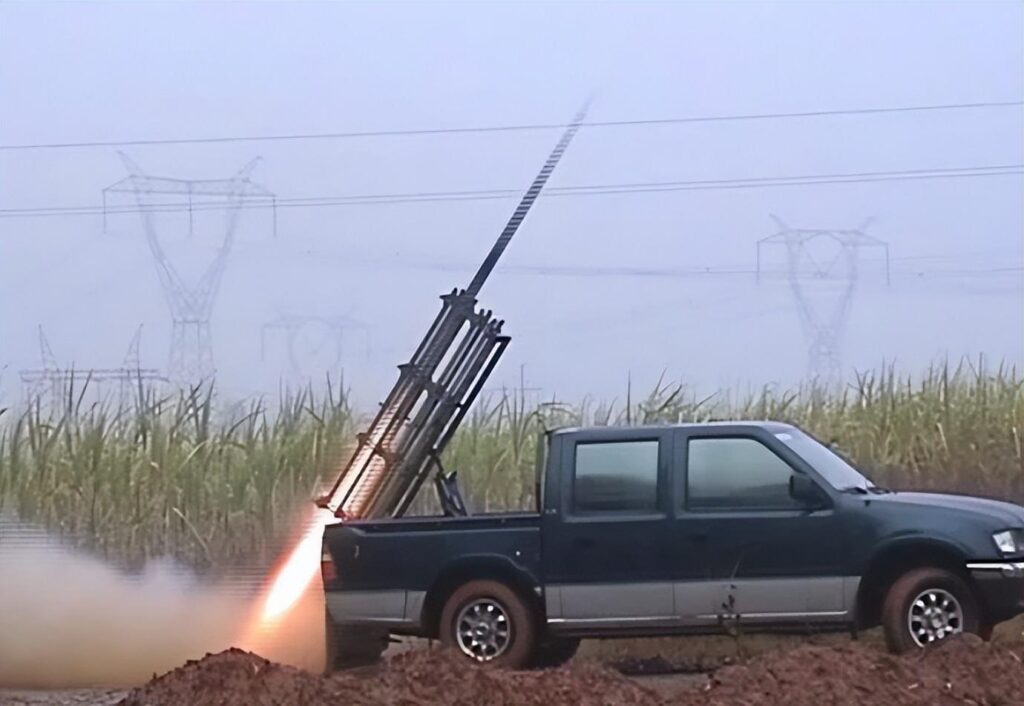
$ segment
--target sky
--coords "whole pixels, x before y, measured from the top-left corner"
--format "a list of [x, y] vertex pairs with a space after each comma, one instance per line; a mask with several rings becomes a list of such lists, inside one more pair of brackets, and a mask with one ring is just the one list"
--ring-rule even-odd
[[[798, 292], [820, 321], [841, 320], [839, 347], [844, 374], [892, 361], [907, 373], [963, 355], [1024, 366], [1024, 49], [1024, 2], [366, 3], [0, 2], [0, 405], [20, 397], [19, 370], [41, 365], [37, 330], [42, 327], [59, 364], [79, 369], [117, 367], [140, 324], [142, 366], [168, 368], [172, 319], [133, 194], [112, 192], [106, 229], [98, 211], [104, 189], [128, 176], [120, 149], [148, 175], [184, 179], [226, 179], [258, 155], [251, 179], [282, 199], [526, 188], [557, 139], [561, 128], [333, 138], [7, 149], [28, 145], [564, 124], [591, 97], [588, 121], [645, 121], [690, 117], [805, 113], [956, 104], [1017, 103], [977, 108], [583, 127], [548, 185], [553, 187], [1016, 166], [1016, 174], [541, 197], [480, 295], [481, 304], [503, 319], [513, 342], [488, 386], [524, 384], [545, 397], [606, 399], [653, 386], [661, 375], [701, 390], [798, 384], [807, 373], [809, 339], [788, 274], [786, 247], [762, 248], [763, 278], [753, 276], [757, 241], [781, 231], [772, 214], [792, 229], [856, 230], [889, 245], [891, 275], [886, 282], [881, 245], [857, 249], [857, 279], [845, 317], [836, 317], [846, 270], [823, 282], [798, 269]], [[509, 198], [304, 207], [257, 208], [242, 209], [209, 320], [218, 384], [229, 398], [274, 392], [285, 382], [342, 368], [358, 402], [368, 407], [384, 395], [439, 308], [438, 294], [466, 284], [516, 204]], [[225, 242], [225, 209], [194, 212], [191, 234], [184, 211], [153, 216], [153, 233], [184, 282], [192, 286]], [[86, 213], [27, 217], [20, 209], [89, 206]], [[823, 262], [836, 255], [819, 239], [810, 254]]]

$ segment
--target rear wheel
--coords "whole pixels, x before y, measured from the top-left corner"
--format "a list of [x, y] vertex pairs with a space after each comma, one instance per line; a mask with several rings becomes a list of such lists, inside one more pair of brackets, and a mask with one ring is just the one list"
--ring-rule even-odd
[[962, 578], [948, 571], [935, 568], [919, 568], [908, 572], [896, 580], [887, 593], [883, 606], [882, 619], [887, 644], [891, 652], [900, 653], [922, 648], [957, 634], [966, 633], [979, 634], [983, 630], [978, 602], [971, 588]]
[[379, 661], [388, 644], [388, 633], [376, 629], [334, 625], [328, 614], [325, 625], [326, 655], [325, 672], [330, 673], [336, 671], [371, 665]]
[[440, 639], [444, 644], [457, 650], [466, 657], [476, 662], [517, 669], [527, 666], [533, 655], [536, 644], [536, 627], [533, 612], [527, 604], [514, 590], [499, 582], [488, 580], [476, 580], [464, 584], [449, 597], [442, 611], [440, 626]]

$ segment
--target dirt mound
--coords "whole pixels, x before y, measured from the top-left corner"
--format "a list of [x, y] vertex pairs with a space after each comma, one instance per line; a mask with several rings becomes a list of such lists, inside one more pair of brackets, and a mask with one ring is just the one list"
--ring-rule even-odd
[[209, 654], [197, 661], [189, 661], [185, 665], [153, 679], [144, 686], [132, 691], [117, 706], [179, 706], [185, 704], [193, 706], [277, 706], [285, 704], [343, 704], [332, 682], [321, 677], [295, 668], [274, 663], [248, 652], [233, 648], [217, 654]]
[[554, 706], [564, 704], [624, 705], [653, 703], [655, 699], [651, 692], [613, 671], [594, 665], [581, 665], [554, 670], [515, 672], [473, 666], [458, 654], [442, 651], [417, 651], [396, 656], [373, 674], [359, 675], [348, 673], [331, 678], [335, 683], [346, 685], [346, 693], [359, 692], [367, 704], [398, 703], [432, 705], [477, 706], [483, 702], [504, 706]]
[[478, 706], [482, 701], [499, 706], [547, 706], [584, 703], [601, 706], [656, 703], [654, 694], [616, 673], [600, 667], [585, 665], [568, 669], [528, 672], [510, 672], [473, 666], [459, 656], [442, 651], [416, 651], [392, 658], [379, 667], [324, 677], [270, 662], [250, 653], [234, 649], [190, 662], [129, 693], [118, 706], [288, 706], [376, 706], [380, 704]]
[[856, 704], [886, 706], [925, 704], [970, 704], [991, 706], [1024, 703], [1024, 666], [1016, 653], [1003, 647], [986, 643], [973, 636], [964, 636], [923, 653], [895, 657], [874, 649], [853, 645], [845, 647], [802, 646], [789, 651], [765, 655], [745, 665], [719, 669], [698, 692], [681, 692], [673, 702], [678, 706], [722, 706], [726, 705], [763, 706], [785, 703], [791, 706], [834, 704]]
[[579, 663], [555, 670], [511, 672], [472, 666], [460, 656], [442, 651], [416, 651], [393, 657], [378, 667], [324, 677], [267, 661], [255, 655], [235, 649], [192, 661], [132, 692], [118, 706], [281, 706], [299, 704], [306, 706], [368, 706], [380, 704], [475, 706], [485, 701], [496, 706], [537, 706], [663, 704], [678, 706], [764, 706], [784, 703], [788, 706], [823, 706], [827, 704], [882, 706], [962, 704], [993, 706], [1024, 703], [1024, 666], [1016, 652], [966, 636], [921, 654], [898, 657], [855, 644], [841, 647], [809, 646], [764, 655], [743, 665], [721, 668], [704, 682], [681, 680], [679, 686], [656, 692], [601, 666]]

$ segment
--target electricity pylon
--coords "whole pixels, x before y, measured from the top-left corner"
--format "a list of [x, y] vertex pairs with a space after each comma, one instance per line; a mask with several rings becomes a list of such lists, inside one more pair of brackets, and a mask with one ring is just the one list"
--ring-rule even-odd
[[368, 325], [345, 316], [316, 316], [293, 314], [283, 314], [261, 326], [260, 359], [265, 361], [267, 354], [268, 335], [276, 333], [282, 338], [292, 378], [298, 380], [308, 379], [313, 376], [337, 372], [340, 368], [348, 331], [356, 330], [361, 332], [364, 342], [366, 358], [370, 357], [370, 344]]
[[[134, 194], [143, 222], [146, 238], [172, 318], [172, 328], [168, 375], [172, 382], [182, 386], [190, 386], [213, 380], [215, 373], [210, 322], [213, 307], [235, 239], [240, 209], [245, 201], [252, 198], [275, 198], [270, 191], [249, 179], [260, 158], [253, 159], [230, 178], [193, 180], [150, 176], [125, 154], [119, 153], [130, 175], [103, 190], [105, 206], [108, 193], [122, 192]], [[222, 200], [203, 202], [202, 208], [224, 208], [226, 212], [224, 237], [212, 261], [195, 284], [187, 283], [166, 255], [157, 234], [152, 214], [172, 210], [180, 210], [180, 206], [154, 200], [161, 195], [172, 195], [187, 198], [190, 235], [193, 229], [192, 196], [206, 196]]]
[[139, 352], [142, 329], [140, 325], [130, 342], [126, 355], [120, 367], [104, 368], [85, 368], [76, 370], [74, 366], [62, 367], [57, 360], [41, 326], [39, 330], [40, 368], [21, 370], [20, 375], [23, 386], [23, 393], [27, 401], [45, 401], [48, 406], [55, 407], [59, 404], [72, 404], [71, 393], [76, 391], [71, 387], [77, 383], [83, 387], [94, 386], [98, 391], [97, 397], [101, 398], [110, 383], [116, 385], [116, 395], [119, 406], [125, 406], [133, 391], [141, 384], [167, 382], [157, 369], [141, 367]]
[[[761, 239], [757, 243], [756, 275], [759, 282], [762, 271], [762, 245], [783, 245], [786, 251], [786, 278], [795, 300], [802, 327], [808, 342], [807, 374], [814, 383], [833, 384], [842, 380], [842, 345], [853, 298], [858, 285], [860, 250], [865, 247], [878, 247], [884, 250], [886, 284], [890, 276], [888, 243], [865, 233], [871, 218], [856, 229], [794, 229], [772, 215], [779, 229], [777, 233]], [[812, 282], [827, 282], [837, 284], [831, 291], [812, 291], [808, 285]], [[810, 249], [825, 246], [822, 252]]]

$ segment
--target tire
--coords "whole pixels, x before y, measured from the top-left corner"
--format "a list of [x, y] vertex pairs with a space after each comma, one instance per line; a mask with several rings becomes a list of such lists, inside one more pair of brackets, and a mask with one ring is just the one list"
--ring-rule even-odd
[[535, 668], [554, 668], [563, 665], [574, 657], [580, 646], [580, 640], [575, 638], [550, 638], [538, 644], [530, 665]]
[[971, 587], [956, 574], [937, 568], [918, 568], [907, 572], [896, 580], [887, 592], [882, 608], [882, 623], [888, 649], [897, 654], [919, 649], [959, 632], [979, 634], [983, 629], [979, 604]]
[[[440, 638], [442, 643], [476, 662], [505, 668], [518, 669], [528, 666], [534, 654], [537, 641], [536, 615], [520, 595], [503, 583], [490, 580], [473, 580], [456, 589], [447, 600], [442, 611], [440, 625]], [[473, 633], [474, 624], [479, 632]]]
[[388, 634], [376, 629], [334, 625], [328, 614], [325, 625], [326, 654], [325, 665], [325, 673], [373, 665], [379, 661], [388, 644]]

